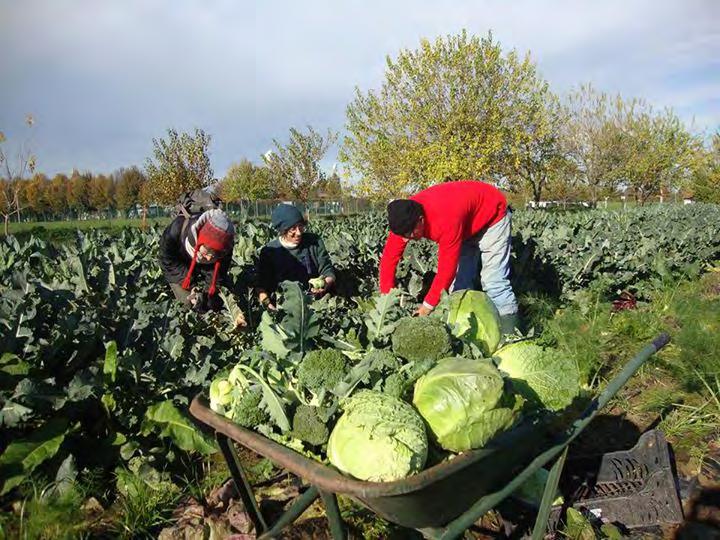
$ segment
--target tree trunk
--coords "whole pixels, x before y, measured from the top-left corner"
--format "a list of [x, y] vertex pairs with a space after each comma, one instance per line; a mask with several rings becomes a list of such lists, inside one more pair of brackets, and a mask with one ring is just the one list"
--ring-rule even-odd
[[8, 236], [9, 232], [9, 221], [10, 215], [8, 214], [4, 214], [4, 232], [5, 236]]
[[541, 187], [539, 183], [538, 184], [532, 183], [533, 195], [533, 199], [536, 204], [537, 205], [540, 201], [542, 192]]

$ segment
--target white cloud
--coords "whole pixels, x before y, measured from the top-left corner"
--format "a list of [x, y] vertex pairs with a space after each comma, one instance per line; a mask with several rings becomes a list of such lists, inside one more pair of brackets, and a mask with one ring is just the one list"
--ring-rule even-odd
[[463, 28], [481, 36], [491, 30], [504, 47], [530, 52], [555, 90], [561, 93], [582, 82], [592, 82], [596, 87], [629, 96], [645, 97], [658, 106], [675, 106], [684, 119], [695, 116], [698, 122], [720, 125], [720, 104], [716, 98], [720, 79], [720, 3], [712, 1], [545, 1], [366, 1], [290, 0], [261, 3], [189, 0], [24, 0], [20, 2], [0, 0], [0, 50], [9, 51], [1, 60], [4, 85], [0, 85], [0, 123], [6, 124], [32, 110], [39, 120], [40, 167], [50, 171], [72, 166], [109, 169], [132, 162], [140, 163], [150, 150], [150, 139], [172, 126], [184, 129], [201, 126], [214, 136], [213, 157], [217, 175], [231, 162], [245, 156], [255, 159], [270, 146], [272, 138], [284, 138], [290, 125], [342, 129], [345, 107], [357, 85], [364, 90], [381, 84], [386, 55], [395, 56], [400, 48], [416, 48], [421, 38], [454, 33]]

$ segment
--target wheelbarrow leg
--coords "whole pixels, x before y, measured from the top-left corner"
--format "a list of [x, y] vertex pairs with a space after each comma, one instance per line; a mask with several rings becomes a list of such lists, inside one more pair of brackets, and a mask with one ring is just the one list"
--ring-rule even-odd
[[255, 528], [256, 533], [258, 536], [267, 530], [267, 525], [258, 506], [251, 486], [243, 470], [234, 448], [231, 440], [224, 434], [216, 432], [216, 438], [222, 452], [245, 508]]
[[277, 537], [284, 528], [290, 525], [316, 500], [319, 495], [317, 488], [311, 485], [303, 494], [296, 498], [292, 504], [278, 519], [271, 528], [261, 535], [258, 535], [258, 540], [263, 540]]
[[325, 508], [332, 536], [334, 540], [346, 540], [346, 532], [344, 523], [340, 514], [337, 502], [337, 499], [334, 493], [321, 490], [320, 492]]

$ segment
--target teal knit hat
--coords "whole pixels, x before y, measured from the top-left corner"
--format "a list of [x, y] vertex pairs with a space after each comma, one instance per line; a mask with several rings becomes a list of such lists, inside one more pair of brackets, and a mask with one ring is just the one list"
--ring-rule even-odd
[[304, 219], [300, 211], [293, 204], [279, 204], [273, 211], [271, 217], [271, 223], [273, 227], [279, 234], [283, 234], [290, 228], [299, 223], [304, 223]]

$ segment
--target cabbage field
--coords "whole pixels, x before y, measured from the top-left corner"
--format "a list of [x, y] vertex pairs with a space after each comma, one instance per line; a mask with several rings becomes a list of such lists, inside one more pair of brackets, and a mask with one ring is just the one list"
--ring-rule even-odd
[[[43, 503], [75, 494], [73, 535], [103, 533], [127, 537], [157, 535], [177, 502], [190, 496], [199, 501], [223, 480], [215, 442], [195, 426], [187, 412], [191, 398], [202, 390], [211, 398], [214, 409], [305, 454], [330, 463], [355, 477], [376, 480], [398, 479], [450, 454], [481, 446], [501, 430], [510, 429], [521, 415], [539, 408], [561, 411], [591, 395], [608, 375], [656, 330], [666, 330], [679, 339], [644, 380], [656, 379], [645, 395], [657, 395], [653, 410], [663, 410], [666, 431], [692, 441], [717, 441], [720, 408], [704, 407], [685, 428], [669, 412], [677, 401], [700, 408], [705, 396], [720, 398], [718, 324], [710, 314], [720, 301], [712, 283], [702, 294], [707, 309], [684, 298], [682, 283], [705, 283], [720, 258], [720, 207], [700, 204], [688, 206], [655, 206], [617, 213], [597, 210], [577, 213], [518, 212], [514, 214], [513, 279], [532, 340], [514, 345], [501, 345], [491, 308], [483, 309], [482, 296], [449, 295], [430, 319], [408, 317], [434, 275], [435, 247], [429, 243], [411, 243], [398, 269], [399, 289], [384, 297], [377, 296], [377, 268], [387, 228], [383, 216], [357, 216], [313, 221], [310, 228], [322, 236], [338, 272], [337, 295], [313, 301], [295, 284], [285, 284], [278, 313], [264, 312], [250, 296], [255, 256], [273, 233], [265, 223], [238, 222], [231, 290], [221, 291], [227, 307], [223, 312], [203, 315], [182, 310], [175, 302], [156, 261], [160, 230], [123, 229], [119, 234], [80, 231], [71, 241], [53, 244], [36, 237], [0, 240], [0, 533], [14, 534]], [[483, 390], [483, 396], [438, 412], [438, 396], [452, 394], [459, 378]], [[131, 506], [133, 498], [156, 502], [157, 516]], [[234, 329], [238, 309], [246, 313], [249, 331]], [[367, 455], [394, 456], [369, 469]], [[91, 498], [100, 510], [89, 516], [86, 505]], [[379, 433], [368, 433], [367, 425], [378, 426]]]

